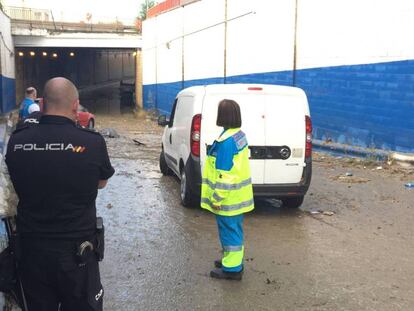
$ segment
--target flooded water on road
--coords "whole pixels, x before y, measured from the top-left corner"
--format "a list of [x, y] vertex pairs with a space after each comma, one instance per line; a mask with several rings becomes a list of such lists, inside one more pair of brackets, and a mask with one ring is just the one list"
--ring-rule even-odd
[[[408, 223], [414, 220], [414, 212], [408, 207], [411, 197], [402, 192], [398, 194], [392, 185], [400, 175], [384, 179], [376, 172], [353, 168], [353, 173], [371, 181], [365, 183], [351, 184], [332, 179], [347, 168], [316, 161], [311, 189], [302, 208], [297, 210], [283, 208], [277, 200], [256, 200], [256, 210], [245, 217], [245, 274], [242, 282], [212, 280], [208, 275], [213, 266], [213, 261], [221, 255], [214, 216], [200, 209], [188, 209], [181, 206], [179, 198], [179, 182], [177, 178], [162, 176], [158, 170], [161, 130], [153, 120], [144, 116], [136, 119], [129, 115], [115, 117], [98, 117], [98, 127], [113, 128], [120, 134], [120, 138], [106, 138], [112, 162], [116, 170], [106, 189], [100, 191], [97, 202], [98, 214], [104, 217], [106, 229], [106, 253], [101, 268], [105, 294], [105, 310], [388, 310], [410, 310], [414, 308], [413, 295], [414, 282], [409, 276], [414, 274], [411, 259], [414, 254], [413, 241], [405, 239], [414, 233]], [[381, 196], [386, 197], [398, 196], [398, 202], [381, 201]], [[321, 214], [325, 210], [333, 211], [332, 217]], [[383, 224], [390, 218], [396, 225]], [[380, 190], [382, 195], [366, 196]], [[322, 211], [318, 214], [309, 214], [309, 210]]]

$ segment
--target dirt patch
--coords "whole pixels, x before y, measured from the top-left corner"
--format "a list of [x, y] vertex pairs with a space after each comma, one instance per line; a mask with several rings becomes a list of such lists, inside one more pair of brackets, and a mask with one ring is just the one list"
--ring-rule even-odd
[[120, 136], [115, 138], [105, 137], [109, 153], [111, 158], [152, 160], [158, 156], [161, 150], [161, 136], [164, 129], [156, 124], [154, 114], [143, 113], [136, 115], [131, 113], [129, 114], [124, 114], [118, 117], [103, 115], [97, 116], [97, 130], [106, 129], [114, 129]]
[[343, 182], [345, 183], [356, 184], [366, 183], [370, 181], [370, 179], [360, 177], [341, 175], [337, 175], [339, 176], [334, 176], [330, 178], [331, 180]]
[[[392, 161], [379, 161], [374, 158], [361, 158], [341, 156], [334, 156], [324, 153], [318, 152], [314, 152], [312, 156], [315, 163], [320, 163], [323, 167], [333, 169], [343, 168], [346, 172], [355, 169], [359, 169], [368, 172], [370, 171], [381, 176], [392, 176], [400, 178], [401, 181], [405, 181], [407, 182], [414, 181], [414, 167], [403, 167]], [[364, 183], [370, 181], [363, 178], [359, 178], [352, 176], [345, 176], [345, 172], [341, 175], [335, 176], [330, 179], [347, 183]]]

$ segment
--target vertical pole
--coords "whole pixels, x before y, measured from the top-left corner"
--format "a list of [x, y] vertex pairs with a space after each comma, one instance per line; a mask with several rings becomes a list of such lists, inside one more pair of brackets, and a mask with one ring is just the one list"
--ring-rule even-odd
[[226, 84], [227, 80], [227, 34], [228, 24], [227, 20], [228, 16], [228, 1], [226, 0], [224, 0], [224, 6], [225, 4], [224, 13], [224, 73], [223, 71], [224, 84]]
[[92, 80], [92, 85], [95, 85], [97, 80], [96, 77], [96, 63], [98, 55], [97, 51], [92, 51], [90, 54], [92, 58], [93, 71]]
[[297, 61], [297, 39], [298, 19], [298, 0], [295, 0], [295, 10], [294, 29], [294, 48], [293, 63], [292, 82], [292, 86], [296, 86], [296, 81]]
[[184, 5], [182, 8], [182, 84], [181, 89], [184, 89], [185, 85], [185, 32], [184, 34], [185, 29], [184, 10]]
[[105, 82], [109, 82], [110, 80], [110, 63], [109, 65], [111, 54], [113, 54], [109, 51], [106, 51], [106, 78]]
[[[155, 92], [154, 109], [157, 109], [158, 107], [158, 35], [156, 35], [155, 54]], [[158, 21], [155, 22], [158, 23]], [[157, 30], [158, 32], [158, 27]], [[155, 18], [157, 18], [156, 16]]]
[[143, 109], [143, 89], [142, 62], [142, 51], [138, 49], [136, 51], [136, 62], [135, 60], [136, 66], [136, 80], [135, 87], [136, 101], [136, 105], [138, 109]]

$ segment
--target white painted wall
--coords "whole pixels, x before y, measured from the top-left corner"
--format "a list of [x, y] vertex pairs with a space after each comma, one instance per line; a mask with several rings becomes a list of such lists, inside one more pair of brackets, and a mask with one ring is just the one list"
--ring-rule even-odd
[[155, 40], [157, 47], [156, 51], [158, 64], [157, 67], [157, 76], [160, 83], [180, 81], [182, 80], [182, 40], [181, 38], [183, 30], [183, 9], [172, 10], [169, 14], [162, 14], [157, 17], [157, 26], [161, 31], [157, 31]]
[[[298, 0], [297, 57], [297, 69], [343, 65], [365, 64], [410, 59], [414, 59], [414, 41], [411, 33], [414, 28], [414, 0], [346, 0]], [[162, 14], [144, 22], [143, 31], [144, 45], [144, 83], [155, 83], [152, 66], [155, 60], [154, 51], [145, 48], [154, 44], [154, 36], [158, 38], [158, 83], [180, 81], [181, 66], [178, 62], [181, 42], [177, 37], [184, 33], [185, 80], [201, 79], [224, 76], [224, 0], [203, 0]], [[295, 9], [295, 0], [228, 0], [227, 65], [227, 76], [289, 70], [293, 69]], [[169, 50], [165, 48], [165, 43], [172, 40]]]
[[294, 19], [294, 1], [278, 0], [258, 0], [254, 1], [244, 0], [228, 0], [229, 19], [236, 18], [228, 23], [228, 35], [227, 72], [228, 76], [255, 73], [291, 70], [293, 66]]
[[142, 39], [142, 52], [143, 74], [143, 85], [152, 84], [157, 83], [156, 72], [156, 48], [157, 44], [156, 40], [158, 16], [145, 21], [143, 24], [143, 30], [142, 30], [145, 35]]
[[142, 47], [141, 35], [131, 34], [122, 34], [96, 33], [69, 33], [51, 34], [45, 29], [32, 30], [25, 28], [18, 28], [14, 27], [12, 32], [14, 40], [15, 47], [63, 47], [86, 48], [127, 48], [138, 49]]
[[224, 25], [222, 24], [224, 20], [224, 2], [220, 0], [213, 0], [211, 1], [200, 1], [184, 7], [184, 32], [185, 36], [184, 40], [185, 54], [185, 80], [189, 80], [218, 77], [222, 77], [224, 72]]
[[[144, 84], [163, 83], [181, 81], [182, 77], [182, 37], [184, 34], [184, 80], [190, 80], [223, 77], [224, 73], [224, 57], [225, 41], [224, 34], [225, 6], [223, 0], [204, 0], [176, 9], [146, 20], [143, 24], [143, 73]], [[270, 71], [292, 70], [293, 60], [294, 18], [294, 0], [259, 0], [254, 2], [246, 0], [228, 0], [228, 20], [227, 51], [227, 75], [237, 75]]]
[[298, 69], [317, 67], [326, 67], [330, 66], [363, 64], [414, 59], [414, 42], [411, 38], [414, 27], [414, 1], [410, 0], [346, 0], [298, 0]]

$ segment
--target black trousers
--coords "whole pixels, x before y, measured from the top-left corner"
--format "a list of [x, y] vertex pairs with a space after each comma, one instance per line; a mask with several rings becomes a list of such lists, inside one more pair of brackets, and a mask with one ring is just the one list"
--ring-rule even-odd
[[84, 265], [79, 265], [76, 256], [76, 252], [78, 245], [84, 241], [80, 240], [76, 241], [64, 241], [45, 239], [27, 239], [21, 238], [21, 247], [20, 273], [29, 311], [100, 311], [103, 307], [103, 289], [100, 280], [99, 266], [95, 255], [92, 253], [88, 257]]

